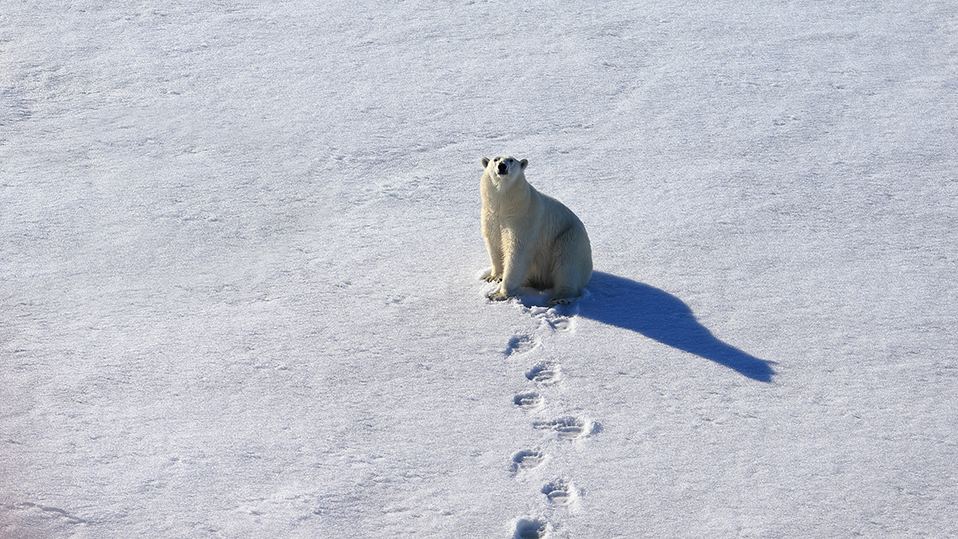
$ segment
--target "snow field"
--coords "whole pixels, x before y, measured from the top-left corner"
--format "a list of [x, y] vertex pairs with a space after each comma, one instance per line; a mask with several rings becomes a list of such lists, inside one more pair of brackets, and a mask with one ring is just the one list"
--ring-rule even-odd
[[[958, 149], [956, 102], [958, 9], [949, 2], [782, 3], [400, 2], [29, 3], [0, 0], [0, 536], [13, 538], [90, 537], [791, 537], [947, 537], [957, 528], [958, 322]], [[548, 308], [536, 293], [506, 304], [487, 302], [478, 275], [488, 264], [478, 229], [480, 159], [502, 154], [529, 159], [529, 182], [574, 210], [590, 232], [597, 270], [586, 297], [570, 307]]]

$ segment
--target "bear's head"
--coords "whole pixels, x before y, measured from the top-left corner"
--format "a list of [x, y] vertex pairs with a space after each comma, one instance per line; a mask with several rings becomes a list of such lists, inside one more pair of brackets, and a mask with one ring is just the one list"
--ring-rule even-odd
[[510, 156], [499, 156], [491, 160], [487, 158], [483, 158], [481, 162], [483, 166], [494, 180], [498, 180], [498, 183], [509, 183], [522, 175], [524, 170], [528, 164], [528, 159], [517, 160]]

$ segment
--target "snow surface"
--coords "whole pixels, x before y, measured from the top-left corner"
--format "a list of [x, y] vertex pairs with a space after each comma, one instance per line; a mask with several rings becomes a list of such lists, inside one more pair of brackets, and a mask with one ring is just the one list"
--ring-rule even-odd
[[[76, 2], [0, 0], [0, 535], [6, 538], [673, 537], [958, 537], [958, 4], [948, 1], [502, 2], [498, 1]], [[572, 306], [550, 310], [539, 295], [493, 304], [478, 276], [489, 263], [478, 231], [480, 158], [504, 154], [530, 159], [529, 181], [575, 210], [590, 231], [597, 269], [587, 296]]]

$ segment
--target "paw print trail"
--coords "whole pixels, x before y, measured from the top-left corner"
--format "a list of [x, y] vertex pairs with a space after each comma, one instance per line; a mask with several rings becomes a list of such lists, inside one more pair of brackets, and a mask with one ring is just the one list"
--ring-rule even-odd
[[[558, 522], [562, 516], [573, 513], [578, 509], [583, 490], [576, 488], [570, 477], [554, 475], [556, 465], [569, 460], [569, 447], [600, 432], [602, 427], [590, 417], [576, 413], [562, 412], [561, 399], [566, 378], [561, 365], [550, 348], [556, 344], [556, 336], [573, 330], [578, 309], [575, 304], [546, 307], [548, 296], [531, 298], [521, 297], [515, 305], [538, 321], [538, 327], [528, 334], [517, 334], [510, 338], [503, 353], [506, 358], [526, 362], [524, 387], [513, 396], [513, 405], [529, 416], [531, 429], [542, 433], [540, 444], [535, 447], [522, 448], [512, 454], [509, 465], [511, 475], [518, 481], [539, 483], [534, 492], [541, 506], [542, 513], [519, 518], [513, 521], [513, 539], [564, 537], [563, 526]], [[559, 460], [552, 462], [552, 455], [560, 455]]]

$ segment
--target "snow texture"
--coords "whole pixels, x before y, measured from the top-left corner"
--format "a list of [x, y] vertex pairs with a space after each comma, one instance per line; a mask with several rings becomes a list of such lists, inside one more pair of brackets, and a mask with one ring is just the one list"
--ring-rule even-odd
[[[397, 1], [39, 2], [0, 0], [0, 538], [616, 538], [947, 537], [958, 531], [958, 6], [948, 1], [607, 2]], [[489, 264], [479, 232], [480, 158], [508, 154], [529, 160], [528, 181], [576, 211], [592, 238], [596, 271], [584, 299], [549, 309], [547, 293], [529, 291], [518, 300], [492, 304], [478, 276]]]

